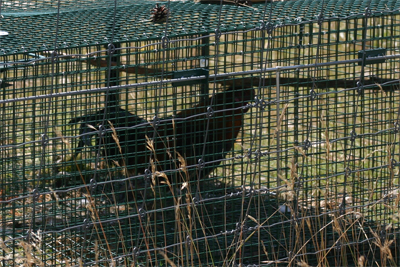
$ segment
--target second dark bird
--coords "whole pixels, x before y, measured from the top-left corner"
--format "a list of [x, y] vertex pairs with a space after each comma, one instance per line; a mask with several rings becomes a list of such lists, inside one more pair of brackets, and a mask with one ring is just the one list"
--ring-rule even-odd
[[84, 146], [90, 144], [93, 128], [87, 125], [98, 126], [104, 116], [107, 130], [112, 126], [116, 129], [117, 136], [112, 137], [113, 131], [106, 131], [101, 140], [97, 136], [96, 143], [101, 142], [103, 156], [121, 166], [126, 166], [130, 175], [143, 174], [146, 169], [151, 169], [149, 163], [151, 158], [158, 171], [181, 168], [178, 158], [179, 154], [184, 159], [186, 166], [199, 164], [200, 158], [204, 163], [203, 168], [192, 167], [188, 171], [190, 180], [205, 178], [215, 169], [231, 150], [243, 124], [245, 113], [251, 108], [248, 104], [254, 97], [254, 89], [235, 89], [230, 88], [209, 98], [190, 108], [179, 112], [172, 118], [161, 119], [156, 127], [143, 119], [121, 108], [108, 108], [106, 114], [101, 110], [96, 113], [72, 119], [70, 123], [81, 122], [80, 129], [81, 138], [75, 151], [75, 157], [81, 152]]

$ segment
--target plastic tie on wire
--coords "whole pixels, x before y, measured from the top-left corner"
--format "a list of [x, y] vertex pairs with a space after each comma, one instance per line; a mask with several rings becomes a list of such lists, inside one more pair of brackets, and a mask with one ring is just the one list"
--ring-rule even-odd
[[53, 61], [56, 57], [57, 59], [58, 54], [56, 50], [54, 50], [53, 52], [52, 50], [51, 57]]
[[348, 176], [352, 173], [352, 171], [350, 167], [346, 167], [345, 170], [345, 175]]
[[362, 81], [359, 81], [356, 83], [357, 87], [357, 91], [358, 95], [362, 95], [364, 91], [364, 85], [360, 82]]
[[90, 191], [94, 190], [97, 186], [97, 182], [96, 179], [91, 179], [90, 182], [90, 186], [89, 187]]
[[134, 247], [133, 250], [133, 255], [136, 257], [138, 257], [141, 252], [140, 248], [136, 247]]
[[390, 162], [391, 162], [391, 166], [392, 168], [398, 165], [398, 163], [396, 159], [392, 158]]
[[212, 107], [207, 107], [207, 115], [208, 117], [212, 117], [214, 115], [214, 111]]
[[142, 219], [144, 219], [146, 217], [147, 213], [147, 211], [143, 208], [139, 208], [139, 214]]
[[156, 116], [154, 116], [152, 121], [152, 125], [155, 129], [156, 128], [160, 125], [160, 118], [159, 118]]
[[372, 12], [370, 8], [368, 6], [367, 8], [366, 6], [364, 15], [367, 17], [371, 17], [372, 16]]
[[311, 141], [308, 139], [306, 139], [303, 143], [303, 148], [306, 152], [311, 146]]
[[164, 35], [161, 39], [162, 48], [165, 49], [167, 49], [169, 45], [170, 41], [169, 37], [166, 35]]
[[335, 245], [335, 250], [340, 251], [342, 249], [342, 245], [340, 240], [338, 240], [336, 246]]
[[203, 169], [205, 167], [205, 163], [203, 159], [201, 157], [198, 161], [198, 167], [199, 169]]
[[311, 89], [310, 92], [310, 96], [311, 100], [315, 100], [317, 98], [317, 94], [314, 89]]
[[352, 130], [350, 134], [350, 139], [353, 143], [357, 137], [357, 132], [356, 134], [355, 130]]
[[42, 134], [41, 137], [41, 143], [42, 147], [44, 147], [48, 145], [49, 143], [49, 136], [46, 134]]
[[38, 189], [34, 189], [32, 192], [32, 198], [34, 202], [38, 201], [40, 196], [40, 193]]
[[318, 25], [321, 25], [322, 24], [324, 20], [324, 16], [322, 12], [317, 16], [317, 21]]
[[84, 230], [89, 229], [90, 225], [90, 223], [88, 219], [86, 219], [88, 218], [84, 219], [83, 224], [83, 228]]
[[254, 188], [252, 187], [249, 191], [249, 196], [252, 197], [256, 194], [256, 192]]
[[113, 43], [109, 43], [111, 44], [108, 44], [107, 49], [108, 47], [108, 53], [110, 54], [114, 54], [116, 52], [116, 48], [114, 44]]
[[400, 124], [397, 120], [395, 123], [394, 121], [394, 133], [399, 133], [400, 131]]
[[199, 197], [197, 196], [196, 196], [192, 198], [192, 203], [195, 205], [199, 205], [200, 201]]
[[274, 25], [270, 22], [268, 22], [265, 26], [265, 28], [267, 32], [268, 35], [271, 35], [274, 29]]
[[99, 128], [98, 133], [99, 137], [103, 137], [104, 136], [106, 131], [106, 127], [105, 126], [101, 124], [100, 126], [99, 124]]
[[222, 34], [220, 30], [219, 29], [215, 29], [215, 39], [218, 40], [219, 40]]
[[260, 30], [265, 30], [266, 29], [266, 25], [264, 21], [262, 20], [258, 21], [260, 22], [260, 26], [257, 28]]
[[149, 169], [145, 169], [144, 174], [145, 184], [146, 188], [150, 183], [151, 177], [152, 177], [152, 173]]

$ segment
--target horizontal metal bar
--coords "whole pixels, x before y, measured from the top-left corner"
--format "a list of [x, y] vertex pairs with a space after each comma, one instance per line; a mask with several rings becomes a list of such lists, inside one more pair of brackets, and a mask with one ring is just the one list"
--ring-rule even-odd
[[[141, 87], [156, 85], [163, 83], [170, 83], [191, 81], [208, 79], [204, 74], [200, 76], [195, 76], [184, 78], [160, 80], [157, 81], [145, 82], [130, 84], [90, 89], [49, 94], [40, 95], [9, 99], [0, 100], [0, 105], [3, 104], [24, 101], [34, 100], [41, 99], [56, 98], [68, 96], [77, 95], [88, 94], [96, 92], [105, 92], [109, 90], [122, 89], [126, 88]], [[248, 71], [233, 72], [217, 74], [210, 74], [208, 78], [210, 82], [211, 81], [222, 81], [218, 78], [224, 78], [224, 77], [265, 73], [268, 72], [273, 72], [291, 70], [311, 68], [326, 66], [345, 64], [362, 62], [362, 59], [352, 59], [350, 60], [336, 61], [310, 64], [304, 65], [281, 66], [270, 68], [250, 70]], [[368, 62], [369, 61], [373, 61], [379, 59], [393, 59], [400, 58], [400, 54], [393, 54], [395, 55], [380, 56], [378, 57], [368, 58], [364, 59]]]

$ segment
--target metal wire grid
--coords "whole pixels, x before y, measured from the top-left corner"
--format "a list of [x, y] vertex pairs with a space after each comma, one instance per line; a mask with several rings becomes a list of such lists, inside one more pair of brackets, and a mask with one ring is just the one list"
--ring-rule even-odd
[[[260, 142], [250, 150], [251, 154], [246, 154], [242, 152], [232, 156], [238, 159], [244, 159], [241, 169], [235, 169], [242, 177], [243, 184], [251, 186], [247, 190], [231, 189], [233, 193], [227, 192], [225, 188], [219, 190], [225, 194], [219, 194], [215, 188], [204, 192], [203, 198], [192, 202], [205, 212], [214, 209], [220, 203], [227, 208], [222, 211], [217, 211], [209, 217], [203, 217], [203, 223], [212, 226], [208, 235], [202, 236], [203, 226], [198, 226], [195, 237], [187, 240], [175, 240], [171, 243], [165, 241], [176, 237], [175, 233], [171, 233], [165, 229], [174, 224], [174, 220], [167, 218], [154, 224], [156, 229], [158, 225], [165, 230], [159, 232], [147, 231], [150, 237], [162, 240], [154, 243], [158, 248], [139, 249], [139, 246], [133, 240], [137, 239], [138, 230], [143, 224], [133, 220], [140, 218], [145, 219], [152, 215], [156, 218], [160, 214], [177, 208], [168, 203], [168, 198], [156, 200], [165, 202], [166, 206], [145, 211], [144, 209], [126, 213], [120, 212], [117, 217], [112, 205], [105, 204], [101, 200], [91, 199], [99, 205], [99, 211], [104, 212], [101, 216], [101, 224], [95, 221], [91, 222], [87, 209], [88, 198], [83, 195], [79, 194], [78, 190], [87, 188], [92, 196], [101, 195], [101, 186], [107, 184], [116, 185], [125, 179], [121, 179], [117, 183], [111, 180], [103, 181], [96, 180], [88, 185], [77, 185], [65, 190], [59, 189], [54, 191], [58, 193], [68, 192], [72, 198], [65, 200], [60, 199], [54, 200], [47, 197], [52, 195], [51, 191], [43, 192], [25, 190], [34, 187], [37, 182], [46, 184], [46, 180], [52, 181], [55, 177], [51, 175], [46, 177], [42, 174], [36, 179], [30, 179], [28, 173], [36, 174], [42, 170], [48, 170], [54, 166], [54, 161], [47, 157], [44, 164], [30, 164], [29, 160], [35, 160], [43, 154], [54, 155], [66, 154], [68, 150], [67, 146], [61, 149], [53, 147], [52, 151], [40, 150], [49, 144], [46, 139], [40, 140], [42, 133], [48, 131], [48, 124], [42, 122], [48, 120], [50, 124], [59, 125], [63, 132], [73, 136], [77, 133], [67, 128], [68, 115], [79, 106], [92, 107], [87, 109], [82, 113], [91, 113], [99, 110], [98, 103], [106, 102], [100, 90], [89, 98], [84, 94], [80, 94], [73, 98], [53, 103], [53, 107], [49, 109], [46, 103], [34, 98], [24, 103], [20, 101], [13, 102], [23, 91], [27, 95], [46, 95], [51, 89], [61, 93], [70, 90], [93, 88], [97, 88], [103, 84], [106, 73], [111, 69], [107, 66], [93, 67], [88, 58], [82, 59], [79, 55], [86, 54], [93, 51], [97, 55], [99, 51], [103, 50], [104, 60], [108, 57], [106, 53], [107, 48], [98, 45], [93, 47], [77, 48], [59, 49], [66, 58], [65, 63], [60, 57], [55, 61], [48, 57], [36, 60], [32, 70], [23, 67], [24, 63], [17, 64], [13, 75], [7, 76], [5, 80], [9, 82], [16, 81], [11, 90], [6, 88], [4, 95], [13, 97], [4, 97], [3, 105], [8, 104], [5, 114], [7, 118], [2, 125], [12, 125], [11, 129], [5, 131], [5, 136], [13, 140], [26, 139], [37, 140], [37, 145], [30, 147], [31, 142], [20, 142], [14, 146], [2, 145], [4, 155], [3, 160], [5, 168], [3, 174], [10, 177], [27, 177], [22, 180], [3, 183], [2, 188], [12, 187], [6, 192], [7, 199], [2, 200], [3, 210], [3, 236], [22, 236], [6, 240], [6, 244], [16, 246], [21, 237], [34, 240], [35, 229], [41, 229], [40, 224], [47, 229], [41, 235], [45, 242], [41, 241], [36, 241], [42, 251], [52, 251], [47, 255], [43, 254], [39, 257], [44, 261], [54, 265], [58, 260], [57, 255], [68, 257], [72, 260], [81, 257], [86, 257], [94, 262], [96, 257], [95, 253], [86, 251], [95, 247], [92, 236], [102, 232], [111, 246], [108, 250], [114, 254], [114, 258], [140, 260], [140, 256], [156, 251], [185, 245], [190, 247], [191, 243], [195, 243], [199, 247], [209, 246], [209, 251], [218, 251], [218, 247], [212, 247], [209, 240], [225, 237], [225, 244], [229, 244], [241, 234], [265, 229], [280, 233], [277, 246], [270, 235], [265, 239], [261, 233], [256, 240], [249, 239], [246, 244], [251, 248], [255, 244], [258, 248], [255, 256], [248, 252], [242, 254], [241, 260], [245, 262], [261, 262], [260, 258], [262, 253], [259, 240], [268, 240], [271, 245], [270, 248], [276, 255], [273, 261], [290, 261], [293, 257], [284, 250], [290, 247], [290, 251], [294, 251], [297, 259], [307, 254], [313, 255], [326, 250], [322, 249], [316, 251], [312, 247], [310, 251], [302, 250], [301, 245], [307, 245], [307, 238], [301, 242], [297, 239], [301, 247], [291, 247], [295, 237], [291, 232], [296, 222], [294, 219], [299, 218], [305, 219], [309, 217], [324, 218], [325, 222], [321, 226], [329, 225], [329, 215], [342, 210], [338, 205], [344, 203], [349, 205], [343, 209], [349, 211], [355, 209], [369, 219], [382, 222], [386, 224], [391, 222], [389, 218], [392, 214], [384, 206], [394, 201], [395, 189], [398, 184], [398, 180], [393, 180], [393, 173], [394, 162], [388, 161], [388, 155], [395, 159], [397, 142], [395, 138], [398, 124], [394, 124], [398, 119], [398, 98], [397, 89], [395, 84], [398, 71], [397, 60], [391, 60], [384, 64], [367, 66], [363, 71], [352, 62], [347, 62], [339, 64], [333, 69], [317, 64], [313, 68], [284, 71], [280, 74], [282, 79], [295, 77], [300, 81], [280, 82], [284, 90], [279, 89], [279, 101], [277, 102], [278, 90], [275, 84], [269, 85], [273, 79], [269, 79], [263, 92], [262, 100], [253, 105], [261, 110], [250, 114], [249, 118], [244, 127], [244, 132], [259, 131], [260, 135], [256, 138], [248, 134], [243, 136], [243, 144], [261, 141], [261, 139], [267, 139], [267, 144]], [[379, 33], [373, 33], [367, 38], [361, 38], [364, 27], [360, 26], [357, 19], [349, 18], [345, 20], [347, 28], [342, 30], [338, 21], [336, 25], [336, 31], [331, 29], [335, 23], [321, 22], [324, 31], [327, 27], [328, 37], [324, 39], [325, 34], [313, 23], [300, 23], [296, 25], [280, 26], [271, 35], [272, 40], [265, 49], [268, 64], [283, 65], [292, 65], [311, 64], [318, 61], [327, 62], [344, 58], [349, 60], [360, 45], [356, 40], [371, 40], [371, 48], [380, 46], [372, 43]], [[258, 29], [232, 33], [231, 40], [227, 34], [222, 35], [218, 45], [210, 47], [209, 56], [201, 59], [208, 59], [210, 70], [214, 70], [214, 78], [220, 73], [238, 70], [244, 71], [254, 69], [259, 64], [263, 65], [263, 56], [257, 56], [249, 46], [264, 50], [264, 46], [258, 46], [262, 39]], [[248, 208], [246, 211], [255, 218], [259, 219], [266, 215], [273, 214], [279, 207], [275, 196], [269, 195], [281, 187], [289, 203], [294, 200], [290, 199], [290, 184], [278, 185], [277, 180], [278, 162], [288, 163], [291, 157], [299, 158], [300, 183], [295, 185], [298, 199], [303, 201], [304, 205], [308, 205], [319, 208], [327, 208], [328, 204], [333, 206], [331, 210], [322, 214], [313, 214], [309, 216], [301, 211], [295, 211], [296, 216], [284, 213], [277, 215], [265, 225], [259, 226], [247, 223], [245, 231], [242, 225], [236, 226], [238, 214], [230, 210], [238, 206], [254, 205], [257, 209]], [[167, 92], [173, 88], [164, 82], [155, 82], [152, 86], [141, 90], [148, 95], [136, 97], [136, 101], [148, 105], [134, 111], [139, 115], [141, 111], [149, 117], [155, 114], [168, 116], [168, 112], [160, 110], [144, 113], [159, 103], [165, 103], [168, 107], [168, 93], [165, 100], [154, 100], [155, 96], [160, 98], [163, 92]], [[363, 87], [363, 98], [359, 97], [360, 86], [355, 85], [360, 74], [369, 73], [390, 79], [381, 91], [376, 85]], [[166, 61], [165, 51], [158, 52], [154, 57], [145, 51], [142, 59], [144, 63], [158, 61], [157, 65], [162, 71], [157, 73], [156, 77], [162, 80], [167, 78], [168, 65]], [[63, 82], [58, 86], [51, 77], [45, 75], [38, 80], [38, 73], [48, 73], [52, 66], [61, 66], [59, 70], [61, 74], [63, 69], [70, 70], [67, 76], [63, 74], [61, 79], [71, 79], [67, 86]], [[278, 110], [283, 110], [286, 103], [294, 103], [293, 107], [286, 107], [287, 117], [283, 119], [280, 140], [286, 140], [278, 145], [275, 141], [275, 134], [269, 129], [274, 129], [277, 125]], [[332, 91], [323, 91], [317, 84], [313, 91], [309, 92], [309, 83], [304, 82], [303, 78], [326, 79]], [[182, 99], [182, 103], [176, 101], [171, 106], [178, 106], [183, 103], [188, 104], [197, 102], [196, 93], [200, 89], [197, 85], [189, 89], [195, 101], [189, 101], [184, 92], [176, 93]], [[193, 55], [197, 59], [204, 56], [203, 51], [198, 47], [202, 40], [209, 38], [212, 44], [214, 36], [196, 37], [194, 46], [196, 51]], [[149, 79], [136, 74], [119, 77], [121, 83], [129, 84]], [[236, 58], [225, 52], [230, 45], [238, 47], [233, 50], [238, 52], [239, 48], [243, 47], [243, 58], [235, 62]], [[255, 189], [246, 178], [246, 174], [258, 174], [258, 185], [262, 189]], [[396, 16], [391, 16], [390, 23], [382, 23], [389, 29], [391, 33], [396, 32]], [[321, 116], [325, 116], [325, 124], [328, 125], [328, 121], [333, 124], [334, 131], [330, 132], [328, 140], [324, 135], [327, 128], [321, 120]], [[323, 146], [331, 145], [330, 151], [335, 154], [333, 160], [335, 164], [323, 157], [327, 150]], [[246, 158], [252, 159], [251, 163], [258, 162], [259, 169], [248, 172]], [[279, 168], [283, 177], [290, 177], [290, 164]], [[32, 212], [34, 215], [39, 207], [50, 207], [44, 212], [39, 212], [32, 219], [40, 223], [29, 222]], [[345, 41], [330, 45], [334, 36], [339, 36], [345, 34]], [[348, 76], [352, 77], [345, 81], [350, 85], [341, 90], [337, 83]], [[212, 263], [207, 252], [198, 253], [198, 258]], [[377, 20], [371, 19], [368, 23], [372, 29], [378, 28], [382, 29]], [[115, 228], [112, 223], [119, 224], [120, 231], [126, 231], [121, 235], [114, 236]], [[122, 237], [131, 242], [130, 246], [118, 247]], [[25, 223], [25, 226], [4, 227], [15, 221]], [[183, 47], [188, 45], [193, 41], [189, 39], [177, 42]], [[129, 99], [129, 90], [121, 91], [121, 98]], [[380, 181], [377, 188], [373, 183], [369, 184], [364, 181], [376, 180], [378, 176]], [[31, 131], [26, 131], [25, 121], [32, 121]], [[88, 169], [84, 171], [88, 177], [92, 177], [96, 171]], [[16, 55], [11, 61], [8, 57], [5, 62], [21, 60], [22, 55]], [[14, 214], [11, 218], [4, 215], [16, 210], [22, 215]], [[99, 255], [103, 257], [99, 262], [108, 261], [111, 255]], [[225, 215], [225, 224], [220, 224], [220, 221], [214, 219]], [[146, 47], [160, 45], [147, 40]], [[378, 44], [383, 39], [390, 43], [393, 39], [386, 37], [377, 40]], [[26, 235], [21, 229], [26, 229], [27, 225], [32, 232]], [[358, 144], [357, 140], [368, 140], [370, 144]], [[178, 69], [186, 69], [190, 63], [181, 64]], [[232, 174], [224, 173], [234, 181], [237, 174]], [[133, 46], [143, 48], [143, 42], [139, 41]], [[360, 165], [356, 164], [356, 158], [365, 159]], [[343, 202], [340, 198], [346, 195], [352, 197]], [[389, 149], [387, 145], [392, 145], [391, 151], [385, 154], [381, 152]], [[330, 240], [337, 241], [335, 235], [332, 231]], [[264, 206], [260, 213], [260, 205], [255, 203], [262, 201]], [[18, 253], [13, 250], [14, 256], [10, 259], [18, 258]], [[60, 135], [48, 141], [61, 140]], [[308, 156], [304, 158], [297, 151], [304, 152]], [[67, 254], [69, 241], [72, 253]], [[252, 118], [258, 118], [258, 123], [254, 125]], [[125, 100], [124, 106], [129, 108], [129, 101]], [[129, 57], [134, 57], [126, 51], [127, 62]], [[140, 52], [135, 55], [135, 59], [141, 58]], [[299, 33], [286, 38], [287, 35], [294, 32]], [[271, 50], [275, 53], [276, 59], [270, 55]], [[57, 76], [57, 72], [51, 70], [52, 75]], [[57, 243], [53, 240], [69, 240]], [[359, 239], [358, 244], [368, 241]], [[82, 83], [76, 87], [72, 88], [75, 83]], [[313, 33], [315, 34], [307, 34], [307, 28]], [[22, 147], [21, 154], [16, 148]], [[245, 205], [239, 200], [246, 199]], [[292, 85], [287, 90], [284, 85]], [[222, 12], [225, 7], [218, 6]], [[339, 51], [344, 48], [343, 56]], [[317, 45], [317, 37], [321, 39]], [[388, 49], [392, 54], [396, 51]], [[138, 204], [146, 202], [138, 200]], [[100, 242], [104, 242], [103, 238], [99, 238]], [[82, 161], [87, 163], [90, 158]], [[132, 43], [126, 43], [127, 48]], [[394, 48], [396, 45], [386, 45]], [[18, 86], [18, 80], [23, 86]], [[107, 246], [103, 243], [97, 246]], [[316, 53], [315, 48], [321, 49]], [[59, 109], [62, 120], [58, 115]], [[325, 201], [325, 205], [318, 201]], [[183, 209], [186, 204], [180, 205]], [[214, 47], [222, 48], [213, 50]], [[104, 230], [99, 230], [101, 225]], [[275, 103], [281, 103], [279, 107]], [[31, 149], [31, 155], [27, 150]], [[32, 105], [31, 109], [26, 107]], [[372, 157], [371, 161], [366, 159]], [[301, 45], [296, 47], [296, 43]], [[175, 52], [175, 56], [180, 54]], [[49, 117], [49, 113], [54, 117]], [[24, 170], [28, 174], [23, 174]], [[6, 255], [4, 250], [2, 255]], [[352, 135], [353, 130], [356, 134]], [[216, 194], [212, 195], [213, 190]], [[307, 140], [311, 142], [302, 142]], [[253, 86], [258, 83], [254, 82]], [[57, 96], [47, 95], [51, 97]], [[21, 195], [21, 187], [23, 191]]]
[[[29, 2], [13, 1], [8, 1], [2, 5], [3, 12], [24, 13], [47, 13], [61, 11], [67, 11], [83, 9], [98, 8], [113, 8], [116, 2], [111, 0], [91, 1], [81, 1], [64, 1], [59, 3], [56, 1], [33, 1]], [[117, 1], [120, 6], [126, 5], [130, 5], [134, 2], [140, 2], [138, 1], [126, 0]]]
[[[117, 2], [115, 20], [116, 30], [114, 36], [110, 36], [113, 19], [111, 10], [113, 1], [88, 1], [74, 2], [64, 1], [60, 5], [60, 20], [59, 24], [58, 49], [70, 47], [84, 47], [97, 44], [108, 44], [111, 37], [117, 42], [128, 42], [134, 40], [159, 40], [163, 35], [163, 28], [149, 21], [149, 10], [154, 7], [154, 2], [150, 1], [146, 2]], [[35, 1], [37, 8], [22, 8], [15, 5], [15, 11], [11, 0], [9, 5], [2, 5], [2, 29], [8, 32], [9, 36], [2, 36], [2, 54], [9, 54], [24, 53], [28, 51], [36, 51], [51, 50], [54, 43], [53, 27], [57, 17], [57, 6], [50, 2]], [[216, 20], [220, 7], [216, 5], [204, 5], [188, 2], [170, 2], [171, 7], [174, 13], [169, 22], [170, 28], [168, 32], [170, 37], [187, 36], [199, 34], [213, 33], [217, 27]], [[398, 12], [399, 4], [395, 1], [325, 1], [322, 17], [340, 19], [352, 16], [362, 17], [367, 7], [373, 16], [388, 15]], [[321, 5], [311, 0], [306, 1], [281, 1], [266, 4], [268, 11], [270, 5], [272, 10], [269, 20], [276, 25], [297, 24], [312, 20], [317, 20], [321, 10]], [[263, 16], [264, 4], [255, 4], [253, 9], [226, 5], [221, 6], [221, 13], [223, 20], [219, 27], [222, 32], [253, 29], [260, 26]], [[48, 3], [53, 6], [54, 12], [48, 12], [45, 7]], [[43, 13], [32, 13], [28, 11], [42, 9]], [[71, 10], [71, 5], [76, 6]], [[93, 7], [88, 9], [86, 5]]]

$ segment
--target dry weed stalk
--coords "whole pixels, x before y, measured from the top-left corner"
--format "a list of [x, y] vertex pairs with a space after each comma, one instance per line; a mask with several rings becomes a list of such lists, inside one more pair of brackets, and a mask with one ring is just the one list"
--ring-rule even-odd
[[33, 246], [30, 244], [24, 241], [20, 241], [19, 243], [19, 247], [20, 246], [23, 248], [26, 259], [25, 257], [24, 261], [24, 266], [45, 266], [43, 262], [35, 256], [33, 250]]
[[95, 261], [98, 262], [99, 260], [99, 253], [100, 255], [99, 250], [98, 240], [95, 240], [94, 248], [95, 256]]
[[0, 238], [0, 248], [5, 252], [8, 254], [12, 252], [11, 251], [5, 244], [2, 238]]
[[[152, 174], [152, 178], [151, 187], [154, 194], [156, 193], [156, 185], [158, 181], [161, 184], [166, 184], [171, 192], [175, 207], [174, 211], [175, 213], [175, 220], [177, 223], [176, 227], [179, 229], [178, 233], [182, 233], [178, 237], [180, 245], [180, 252], [182, 256], [182, 264], [184, 264], [183, 259], [185, 255], [196, 255], [199, 257], [200, 252], [193, 241], [192, 232], [193, 234], [195, 224], [194, 222], [196, 217], [198, 216], [202, 231], [206, 230], [200, 218], [199, 212], [193, 202], [193, 198], [190, 191], [189, 178], [189, 173], [187, 169], [187, 164], [185, 159], [175, 149], [174, 154], [178, 158], [179, 166], [174, 166], [181, 171], [179, 173], [182, 183], [180, 189], [181, 191], [186, 190], [185, 198], [186, 200], [186, 215], [180, 207], [182, 197], [176, 197], [176, 190], [179, 189], [174, 187], [166, 173], [157, 170], [157, 155], [154, 146], [154, 141], [147, 136], [146, 137], [146, 146], [155, 157], [150, 159], [150, 163]], [[176, 266], [175, 263], [170, 260], [164, 252], [158, 251], [171, 266]], [[166, 150], [169, 157], [174, 160], [170, 147], [166, 147]], [[190, 251], [185, 252], [184, 246], [188, 246], [186, 249]], [[186, 245], [184, 244], [189, 240], [191, 241]], [[182, 220], [182, 218], [186, 218], [189, 220]], [[206, 244], [208, 247], [208, 243], [206, 240]]]
[[90, 216], [93, 222], [99, 221], [97, 222], [99, 222], [98, 226], [97, 223], [93, 224], [95, 230], [98, 236], [98, 237], [100, 241], [100, 234], [102, 233], [103, 236], [111, 259], [113, 259], [113, 256], [111, 248], [109, 242], [108, 242], [106, 233], [101, 222], [101, 220], [93, 198], [90, 193], [90, 192], [85, 193], [87, 194], [82, 194], [87, 198], [88, 202], [86, 206], [86, 207], [90, 213]]
[[305, 158], [307, 158], [306, 152], [304, 150], [301, 146], [295, 146], [294, 148]]
[[277, 125], [274, 132], [274, 138], [277, 138], [278, 135], [281, 127], [282, 122], [285, 117], [285, 114], [289, 104], [286, 104], [283, 109], [281, 115], [280, 114], [279, 118], [277, 122]]
[[[114, 126], [113, 125], [111, 121], [108, 121], [109, 124], [112, 131], [112, 137], [115, 142], [116, 143], [120, 154], [122, 158], [122, 166], [124, 167], [123, 174], [126, 177], [130, 176], [129, 175], [123, 154], [119, 139], [116, 131]], [[121, 167], [117, 160], [112, 162], [116, 165], [116, 166]]]
[[391, 188], [392, 188], [395, 181], [395, 167], [393, 163], [392, 152], [392, 145], [388, 145], [387, 148], [387, 160], [388, 168], [390, 172], [390, 178], [388, 187]]
[[311, 267], [308, 263], [303, 260], [300, 261], [295, 264], [300, 267]]
[[[231, 249], [232, 246], [237, 245], [238, 245], [235, 249], [235, 250], [232, 256], [227, 260], [230, 263], [226, 266], [231, 266], [235, 259], [235, 257], [240, 251], [246, 243], [258, 230], [260, 228], [263, 226], [280, 211], [279, 208], [276, 210], [267, 218], [261, 223], [251, 215], [247, 214], [246, 217], [256, 223], [258, 227], [254, 227], [256, 228], [251, 233], [247, 235], [246, 239], [245, 239], [238, 242], [231, 241], [233, 242], [227, 249], [227, 250]], [[277, 241], [275, 237], [271, 235], [271, 239], [272, 238], [276, 241]], [[246, 220], [243, 220], [242, 227], [245, 221]]]
[[[374, 230], [370, 228], [370, 230], [373, 236], [375, 237], [375, 241], [373, 241], [373, 245], [374, 244], [380, 249], [380, 253], [383, 267], [384, 266], [386, 266], [387, 259], [388, 260], [392, 262], [392, 264], [395, 264], [394, 260], [390, 247], [393, 244], [394, 240], [389, 240], [388, 238], [381, 238], [377, 232], [373, 231]], [[390, 228], [386, 228], [386, 230], [390, 230]]]
[[366, 258], [363, 256], [359, 256], [361, 257], [358, 257], [357, 261], [358, 267], [366, 267]]
[[374, 84], [377, 85], [379, 87], [380, 91], [386, 99], [387, 95], [386, 92], [385, 92], [380, 84], [376, 83]]
[[54, 127], [54, 131], [57, 137], [61, 138], [62, 144], [63, 142], [66, 146], [67, 145], [68, 148], [72, 148], [71, 147], [70, 143], [67, 137], [66, 139], [65, 137], [62, 133], [60, 129], [56, 127]]
[[161, 250], [157, 250], [157, 252], [161, 255], [162, 255], [169, 265], [173, 267], [177, 267], [177, 266], [168, 256], [168, 255]]
[[278, 174], [278, 178], [282, 180], [285, 184], [287, 188], [282, 188], [280, 193], [286, 201], [293, 201], [296, 197], [295, 186], [297, 179], [298, 181], [297, 164], [294, 158], [292, 158], [289, 167], [291, 171], [290, 172], [290, 179], [286, 179], [286, 178]]
[[326, 157], [328, 161], [331, 160], [330, 153], [331, 149], [331, 145], [329, 137], [329, 133], [328, 128], [325, 129], [325, 133], [326, 149]]

